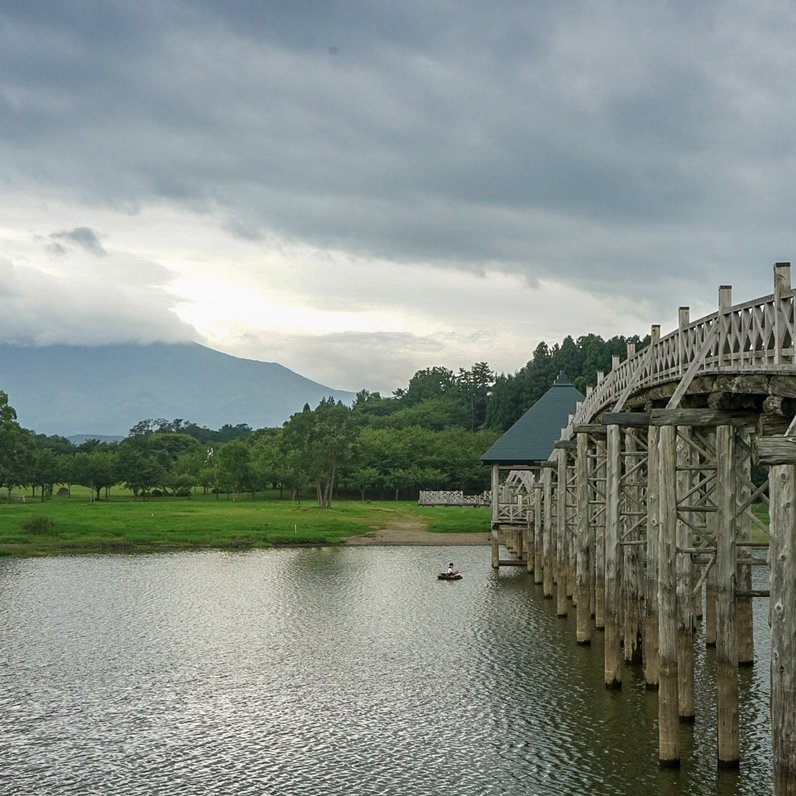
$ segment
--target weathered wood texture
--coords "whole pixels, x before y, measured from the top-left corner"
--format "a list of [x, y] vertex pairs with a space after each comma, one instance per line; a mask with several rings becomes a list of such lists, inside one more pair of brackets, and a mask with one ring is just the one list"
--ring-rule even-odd
[[677, 615], [676, 586], [676, 544], [677, 518], [676, 495], [676, 428], [671, 425], [661, 427], [658, 445], [658, 472], [659, 510], [658, 570], [659, 670], [659, 762], [665, 766], [678, 766], [680, 761], [679, 726]]
[[557, 497], [556, 506], [557, 512], [556, 535], [556, 566], [555, 573], [556, 595], [556, 615], [563, 618], [567, 616], [567, 582], [569, 545], [568, 538], [569, 531], [568, 522], [567, 497], [568, 463], [568, 452], [562, 449], [557, 451], [558, 458], [557, 479]]
[[659, 688], [659, 623], [658, 600], [658, 565], [660, 530], [660, 477], [659, 450], [660, 427], [649, 427], [648, 432], [647, 526], [646, 564], [645, 575], [645, 613], [643, 651], [644, 677], [647, 688], [654, 689]]
[[544, 511], [543, 522], [543, 567], [542, 575], [543, 593], [546, 598], [552, 598], [553, 586], [554, 538], [553, 531], [554, 512], [553, 499], [553, 468], [544, 468], [543, 473], [543, 507]]
[[606, 514], [604, 544], [604, 567], [605, 607], [604, 624], [605, 630], [604, 653], [604, 679], [606, 687], [613, 688], [622, 687], [622, 663], [620, 621], [621, 591], [622, 579], [620, 537], [620, 478], [621, 456], [621, 431], [618, 425], [609, 425], [607, 430], [606, 475]]
[[587, 433], [577, 434], [577, 455], [576, 459], [577, 479], [576, 558], [576, 587], [575, 591], [576, 609], [576, 640], [578, 644], [590, 644], [592, 629], [590, 600], [592, 589], [590, 542], [589, 469], [589, 442]]
[[770, 471], [771, 509], [770, 589], [771, 659], [771, 715], [775, 796], [791, 796], [796, 793], [796, 672], [796, 579], [793, 572], [796, 567], [796, 465], [775, 465]]
[[[684, 552], [678, 552], [675, 562], [677, 617], [677, 660], [679, 717], [681, 721], [690, 722], [694, 720], [694, 658], [693, 635], [694, 627], [692, 561], [690, 555]], [[692, 486], [693, 467], [695, 463], [694, 451], [690, 444], [690, 428], [682, 428], [677, 431], [676, 453], [678, 469], [676, 477], [676, 503], [680, 504], [683, 499], [690, 503], [694, 502]], [[683, 551], [692, 546], [692, 535], [689, 519], [679, 513], [676, 520], [676, 539], [678, 550]]]
[[735, 522], [736, 506], [735, 495], [736, 481], [734, 469], [734, 444], [735, 432], [732, 427], [725, 425], [716, 429], [717, 491], [718, 522], [716, 543], [717, 597], [717, 635], [716, 652], [717, 674], [717, 754], [719, 767], [736, 767], [739, 761], [738, 709], [738, 681], [737, 628], [735, 607], [736, 544], [735, 537]]

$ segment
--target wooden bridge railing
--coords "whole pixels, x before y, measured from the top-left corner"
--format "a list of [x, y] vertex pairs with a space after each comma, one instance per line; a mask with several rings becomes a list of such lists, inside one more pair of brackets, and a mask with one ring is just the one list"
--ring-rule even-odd
[[637, 352], [631, 346], [626, 359], [620, 363], [615, 360], [615, 366], [580, 403], [573, 420], [561, 438], [571, 439], [573, 425], [588, 423], [602, 411], [612, 407], [617, 412], [631, 394], [668, 382], [679, 380], [688, 373], [691, 378], [698, 375], [761, 368], [768, 372], [789, 372], [796, 361], [794, 342], [796, 331], [794, 291], [790, 283], [790, 264], [778, 262], [774, 269], [774, 294], [731, 306], [731, 287], [719, 287], [719, 310], [693, 322], [689, 320], [689, 308], [680, 308], [678, 328], [663, 338], [659, 338], [659, 326], [653, 326], [650, 346]]

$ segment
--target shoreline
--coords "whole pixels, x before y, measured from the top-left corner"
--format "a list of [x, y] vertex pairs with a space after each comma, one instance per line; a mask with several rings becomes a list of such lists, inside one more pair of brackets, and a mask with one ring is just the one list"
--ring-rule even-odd
[[412, 545], [423, 546], [486, 546], [492, 542], [489, 531], [480, 532], [454, 533], [433, 532], [427, 531], [422, 523], [408, 522], [396, 522], [382, 529], [347, 538], [344, 542], [344, 546], [408, 546]]

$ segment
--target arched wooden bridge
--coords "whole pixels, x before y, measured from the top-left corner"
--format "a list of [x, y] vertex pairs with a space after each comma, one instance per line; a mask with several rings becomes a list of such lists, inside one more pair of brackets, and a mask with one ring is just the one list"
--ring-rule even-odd
[[[717, 667], [717, 765], [733, 767], [739, 763], [738, 666], [754, 663], [751, 602], [757, 596], [771, 596], [771, 717], [775, 794], [796, 794], [796, 394], [795, 307], [788, 262], [774, 265], [774, 292], [767, 296], [733, 306], [730, 287], [719, 287], [717, 312], [692, 322], [688, 308], [680, 308], [678, 328], [663, 338], [653, 325], [650, 345], [637, 353], [631, 346], [624, 361], [615, 356], [612, 368], [580, 402], [547, 461], [492, 491], [512, 507], [512, 520], [494, 522], [500, 508], [493, 505], [493, 567], [510, 562], [499, 558], [498, 546], [501, 539], [543, 586], [545, 595], [556, 599], [557, 614], [575, 616], [577, 643], [588, 644], [595, 627], [605, 631], [604, 675], [606, 687], [620, 687], [625, 664], [642, 663], [647, 684], [659, 694], [659, 758], [662, 765], [679, 765], [679, 723], [694, 721], [694, 627], [702, 616], [707, 644], [715, 644]], [[768, 548], [769, 590], [752, 591], [751, 566], [767, 564], [759, 548]], [[770, 526], [757, 519], [752, 506], [769, 501]]]

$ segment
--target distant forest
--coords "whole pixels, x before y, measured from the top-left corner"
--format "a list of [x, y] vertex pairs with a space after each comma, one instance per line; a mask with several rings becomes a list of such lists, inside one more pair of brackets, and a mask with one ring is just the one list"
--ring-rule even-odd
[[91, 439], [76, 447], [63, 437], [39, 435], [20, 427], [6, 394], [0, 391], [0, 486], [9, 500], [15, 489], [26, 488], [43, 501], [57, 490], [68, 493], [73, 484], [89, 487], [97, 500], [110, 495], [111, 488], [122, 485], [137, 498], [190, 497], [194, 490], [237, 497], [246, 492], [254, 499], [265, 490], [293, 500], [311, 493], [320, 507], [328, 507], [335, 496], [356, 496], [360, 498], [416, 498], [420, 489], [459, 489], [471, 495], [489, 488], [489, 470], [478, 462], [481, 454], [550, 388], [560, 371], [566, 374], [580, 391], [596, 383], [598, 371], [609, 372], [613, 354], [624, 358], [628, 343], [634, 343], [639, 351], [650, 339], [618, 336], [605, 341], [597, 335], [567, 337], [559, 344], [539, 343], [530, 361], [514, 375], [495, 374], [485, 361], [455, 372], [439, 365], [416, 372], [407, 385], [388, 396], [362, 389], [350, 407], [329, 398], [292, 415], [280, 428], [253, 429], [243, 424], [212, 430], [183, 419], [141, 419], [122, 441], [111, 443]]

